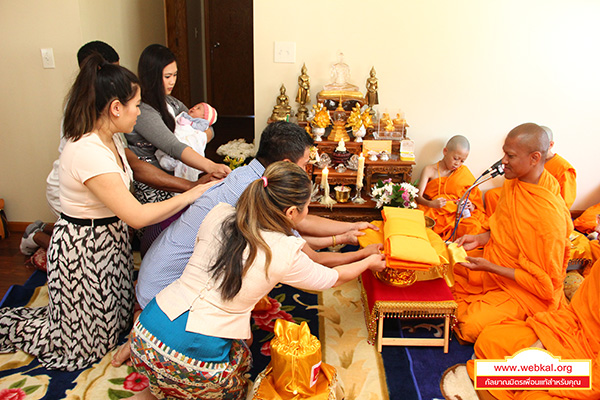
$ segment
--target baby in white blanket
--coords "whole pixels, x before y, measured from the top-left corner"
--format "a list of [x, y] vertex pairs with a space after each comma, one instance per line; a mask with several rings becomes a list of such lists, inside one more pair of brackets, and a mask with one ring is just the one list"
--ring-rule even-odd
[[[174, 133], [177, 139], [183, 143], [189, 146], [198, 153], [204, 156], [207, 143], [213, 138], [214, 133], [212, 129], [208, 129], [217, 121], [217, 113], [215, 109], [206, 103], [200, 103], [189, 109], [189, 113], [182, 112], [175, 117], [176, 125]], [[173, 171], [175, 176], [187, 179], [192, 181], [196, 181], [201, 171], [188, 166], [182, 162], [169, 156], [161, 150], [157, 150], [155, 154], [162, 168], [167, 171]]]

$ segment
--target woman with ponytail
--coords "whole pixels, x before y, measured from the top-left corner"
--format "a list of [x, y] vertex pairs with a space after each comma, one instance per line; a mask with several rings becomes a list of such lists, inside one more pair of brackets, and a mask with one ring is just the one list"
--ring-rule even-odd
[[132, 359], [137, 370], [149, 377], [151, 393], [159, 398], [209, 398], [209, 393], [219, 393], [220, 398], [245, 398], [248, 384], [246, 376], [251, 364], [251, 355], [244, 341], [251, 338], [251, 312], [257, 302], [270, 292], [272, 288], [280, 282], [305, 290], [322, 290], [342, 284], [355, 278], [367, 269], [384, 270], [385, 262], [380, 254], [371, 255], [360, 261], [331, 268], [315, 263], [302, 250], [304, 240], [293, 235], [291, 230], [307, 216], [311, 193], [311, 182], [304, 170], [291, 162], [281, 161], [269, 165], [262, 178], [251, 183], [238, 200], [236, 208], [222, 202], [209, 212], [198, 231], [194, 252], [181, 277], [163, 290], [144, 309], [132, 331]]
[[[171, 93], [176, 83], [178, 70], [175, 55], [165, 46], [158, 44], [152, 44], [145, 48], [140, 57], [138, 65], [138, 72], [142, 93], [142, 103], [140, 107], [141, 114], [132, 132], [126, 136], [130, 149], [142, 160], [161, 168], [155, 153], [157, 149], [193, 168], [206, 172], [208, 177], [223, 178], [231, 171], [226, 165], [216, 163], [208, 159], [177, 139], [174, 133], [175, 127], [175, 117], [182, 112], [189, 112], [188, 108], [179, 100], [172, 96]], [[143, 203], [160, 201], [172, 197], [173, 193], [151, 187], [141, 182], [136, 181], [134, 185], [136, 197]]]
[[46, 368], [72, 371], [86, 367], [102, 358], [117, 345], [118, 337], [131, 326], [134, 302], [133, 281], [133, 265], [127, 225], [137, 228], [158, 222], [176, 213], [199, 197], [208, 187], [198, 186], [164, 202], [141, 205], [128, 190], [132, 180], [132, 173], [126, 158], [119, 132], [131, 132], [139, 114], [140, 90], [137, 77], [125, 68], [106, 62], [97, 52], [85, 60], [68, 96], [64, 119], [64, 136], [67, 140], [59, 160], [59, 194], [62, 212], [54, 227], [47, 260], [49, 306], [37, 308], [5, 308], [0, 310], [0, 352], [12, 352], [20, 350], [38, 357], [41, 364]]

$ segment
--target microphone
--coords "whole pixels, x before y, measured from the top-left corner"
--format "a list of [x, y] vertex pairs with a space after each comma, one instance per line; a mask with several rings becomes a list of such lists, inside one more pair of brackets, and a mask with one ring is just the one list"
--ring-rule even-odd
[[504, 168], [502, 163], [502, 159], [500, 159], [500, 160], [496, 162], [490, 167], [481, 175], [482, 177], [489, 174], [492, 174], [492, 177], [499, 176], [497, 175], [502, 175], [504, 172]]

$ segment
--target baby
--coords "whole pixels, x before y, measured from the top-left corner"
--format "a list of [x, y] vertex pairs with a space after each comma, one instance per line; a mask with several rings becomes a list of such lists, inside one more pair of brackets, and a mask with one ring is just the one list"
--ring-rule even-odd
[[[208, 129], [217, 121], [217, 112], [213, 107], [206, 103], [200, 103], [189, 109], [189, 113], [182, 112], [175, 118], [176, 124], [174, 133], [177, 139], [188, 146], [204, 157], [206, 144], [213, 138], [214, 134], [213, 129]], [[182, 162], [169, 156], [161, 150], [157, 150], [155, 154], [162, 168], [167, 171], [173, 171], [175, 176], [187, 179], [192, 181], [196, 181], [201, 171], [188, 166]]]

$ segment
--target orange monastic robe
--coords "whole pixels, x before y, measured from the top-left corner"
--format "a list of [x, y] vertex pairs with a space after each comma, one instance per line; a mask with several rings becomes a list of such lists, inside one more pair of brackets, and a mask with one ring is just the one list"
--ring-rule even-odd
[[590, 207], [583, 212], [579, 217], [575, 219], [574, 224], [574, 228], [580, 232], [587, 234], [592, 233], [597, 225], [598, 225], [597, 216], [600, 212], [600, 203]]
[[[545, 162], [545, 168], [550, 174], [556, 178], [560, 186], [560, 196], [564, 199], [568, 209], [570, 209], [576, 197], [576, 172], [569, 162], [557, 154]], [[487, 216], [490, 218], [496, 208], [500, 194], [501, 188], [493, 188], [485, 192], [485, 211]]]
[[457, 316], [460, 335], [463, 340], [475, 342], [483, 327], [509, 317], [523, 320], [537, 312], [557, 309], [564, 301], [563, 285], [570, 247], [569, 233], [573, 230], [569, 212], [559, 194], [559, 183], [545, 170], [537, 184], [526, 183], [516, 179], [505, 181], [496, 211], [490, 220], [490, 238], [484, 249], [483, 257], [495, 264], [515, 269], [515, 281], [499, 275], [480, 271], [472, 271], [458, 264], [454, 266], [455, 281], [455, 298], [458, 304]]
[[[488, 327], [483, 331], [475, 345], [475, 356], [480, 359], [501, 359], [533, 344], [538, 338], [547, 350], [555, 356], [561, 356], [563, 361], [567, 359], [591, 359], [592, 379], [592, 390], [511, 391], [490, 391], [490, 393], [499, 399], [550, 399], [555, 397], [574, 399], [600, 399], [600, 328], [600, 261], [595, 264], [589, 277], [585, 279], [569, 305], [559, 310], [539, 313], [525, 321], [507, 321]], [[467, 366], [470, 376], [473, 377], [473, 363], [469, 362]]]
[[576, 199], [576, 172], [569, 162], [556, 153], [550, 160], [546, 160], [545, 165], [545, 169], [556, 178], [560, 186], [560, 193], [564, 200], [569, 210]]
[[[441, 197], [448, 200], [458, 200], [475, 181], [475, 178], [466, 166], [462, 165], [448, 177], [439, 177], [429, 181], [422, 196], [432, 200]], [[454, 201], [448, 201], [443, 208], [433, 208], [419, 205], [419, 209], [423, 210], [426, 216], [431, 217], [435, 222], [433, 229], [444, 240], [449, 239], [454, 228], [457, 209], [457, 203]], [[486, 230], [481, 227], [487, 224], [487, 218], [483, 210], [484, 210], [481, 192], [478, 188], [474, 188], [470, 193], [469, 200], [474, 204], [475, 208], [471, 216], [466, 218], [462, 218], [457, 229], [456, 238], [468, 234], [477, 234]]]

